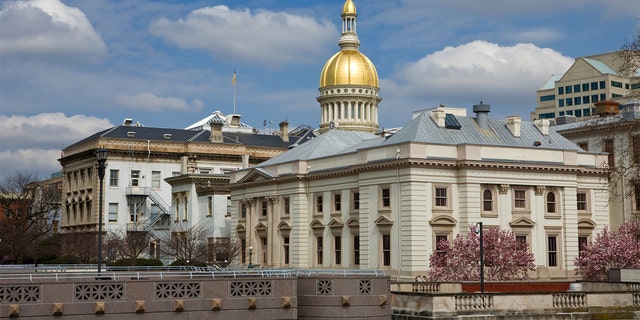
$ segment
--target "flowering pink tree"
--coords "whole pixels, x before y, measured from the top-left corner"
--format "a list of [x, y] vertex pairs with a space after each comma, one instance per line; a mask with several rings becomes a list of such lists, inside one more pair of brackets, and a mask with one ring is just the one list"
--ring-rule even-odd
[[[534, 271], [535, 267], [533, 254], [529, 251], [527, 243], [518, 241], [513, 233], [494, 227], [483, 229], [484, 276], [486, 280], [495, 281], [528, 279], [528, 271]], [[451, 242], [443, 241], [437, 244], [437, 250], [430, 257], [430, 267], [429, 278], [433, 281], [476, 281], [480, 279], [480, 244], [479, 237], [475, 232], [475, 227], [471, 225], [468, 232], [465, 236], [459, 235]]]
[[637, 221], [631, 221], [625, 223], [619, 227], [618, 231], [611, 232], [606, 228], [598, 235], [593, 243], [585, 245], [578, 258], [574, 262], [577, 274], [588, 280], [604, 280], [608, 278], [609, 269], [614, 268], [640, 268], [640, 223]]

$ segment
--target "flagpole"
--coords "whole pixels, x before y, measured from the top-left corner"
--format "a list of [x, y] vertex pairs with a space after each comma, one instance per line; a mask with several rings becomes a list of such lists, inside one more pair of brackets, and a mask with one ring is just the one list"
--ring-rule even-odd
[[233, 81], [232, 79], [233, 89], [233, 114], [236, 114], [236, 73], [234, 69]]

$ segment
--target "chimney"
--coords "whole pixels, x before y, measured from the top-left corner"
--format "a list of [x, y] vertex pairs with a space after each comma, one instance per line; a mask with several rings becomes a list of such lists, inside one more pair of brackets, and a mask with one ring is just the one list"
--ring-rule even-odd
[[478, 126], [482, 129], [489, 129], [488, 120], [488, 115], [490, 111], [490, 105], [485, 104], [481, 101], [480, 100], [480, 104], [476, 105], [473, 106], [473, 112], [476, 113], [476, 119]]
[[223, 142], [222, 130], [223, 124], [221, 121], [212, 121], [210, 125], [211, 127], [211, 131], [209, 141], [219, 143]]
[[288, 126], [289, 124], [287, 120], [285, 120], [279, 123], [280, 135], [281, 139], [285, 142], [289, 142], [289, 137]]
[[520, 137], [521, 135], [521, 120], [520, 116], [508, 116], [506, 120], [506, 124], [508, 128], [514, 136], [515, 137]]
[[543, 135], [548, 135], [549, 133], [549, 127], [550, 123], [548, 119], [540, 119], [534, 121], [535, 126], [538, 128]]
[[229, 124], [230, 127], [232, 127], [236, 128], [240, 127], [240, 117], [242, 117], [238, 114], [232, 114], [227, 117], [229, 117], [232, 119], [228, 120]]
[[446, 116], [445, 111], [441, 109], [437, 109], [437, 110], [432, 111], [430, 115], [438, 127], [445, 127], [445, 120]]

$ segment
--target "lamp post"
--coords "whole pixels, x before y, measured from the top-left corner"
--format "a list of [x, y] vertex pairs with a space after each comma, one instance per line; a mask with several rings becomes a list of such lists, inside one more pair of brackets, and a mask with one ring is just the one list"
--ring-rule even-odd
[[107, 157], [108, 151], [103, 148], [99, 148], [95, 153], [98, 165], [98, 175], [100, 186], [99, 206], [98, 227], [98, 273], [101, 274], [102, 256], [102, 235], [103, 213], [103, 181], [105, 173], [105, 164]]
[[253, 246], [249, 246], [249, 263], [248, 268], [253, 268], [252, 261]]
[[477, 221], [475, 230], [476, 234], [479, 234], [480, 250], [480, 277], [481, 293], [484, 293], [484, 266], [483, 245], [483, 224], [482, 222], [478, 222]]

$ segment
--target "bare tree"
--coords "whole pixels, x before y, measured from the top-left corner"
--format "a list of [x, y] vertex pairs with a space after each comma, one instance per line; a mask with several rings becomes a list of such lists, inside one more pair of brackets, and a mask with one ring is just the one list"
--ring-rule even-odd
[[[619, 72], [621, 74], [633, 77], [635, 73], [640, 69], [640, 28], [636, 29], [635, 37], [631, 40], [626, 40], [623, 44], [620, 51], [621, 65]], [[636, 85], [632, 85], [628, 97], [635, 99], [640, 98], [640, 86], [638, 85], [640, 82], [640, 77], [634, 77], [634, 82]]]
[[212, 231], [203, 224], [198, 224], [194, 226], [189, 226], [178, 223], [173, 225], [171, 232], [157, 238], [160, 243], [159, 250], [162, 255], [174, 257], [174, 259], [189, 264], [205, 264], [210, 261], [209, 256], [208, 239], [211, 238]]
[[136, 260], [149, 246], [150, 234], [145, 231], [130, 231], [126, 232], [121, 230], [111, 231], [105, 236], [104, 249], [106, 252], [106, 256], [109, 261], [112, 262], [116, 260], [129, 259], [133, 265], [136, 265]]
[[72, 257], [81, 263], [95, 262], [97, 257], [97, 233], [71, 232], [70, 233], [60, 234], [60, 254], [63, 256]]
[[59, 215], [61, 204], [61, 194], [60, 187], [57, 183], [43, 182], [39, 181], [34, 174], [18, 173], [12, 176], [6, 176], [0, 184], [0, 254], [18, 263], [22, 263], [28, 259], [36, 261], [39, 257], [37, 247], [40, 242], [50, 235]]

